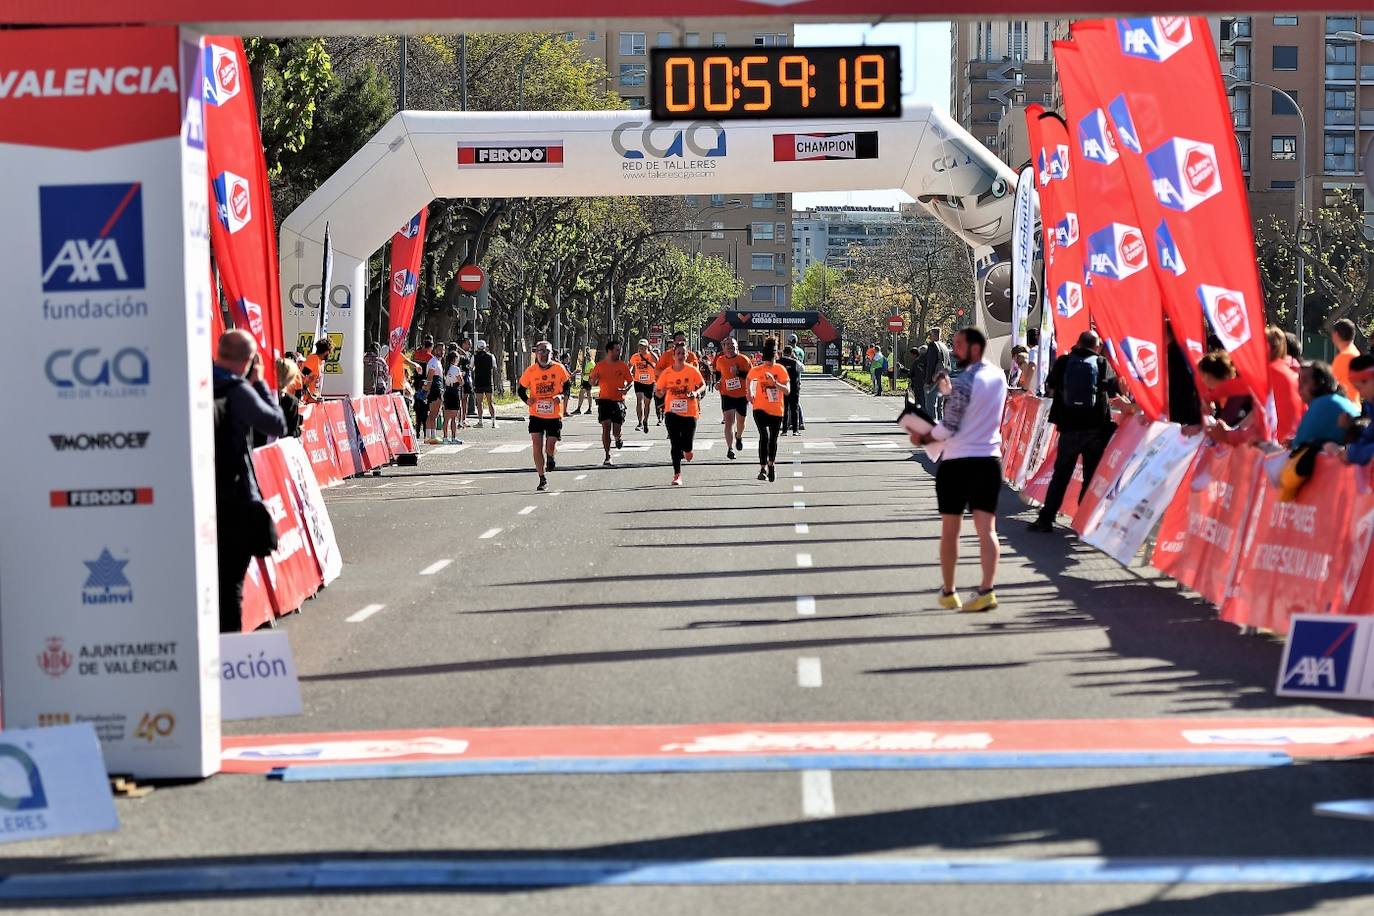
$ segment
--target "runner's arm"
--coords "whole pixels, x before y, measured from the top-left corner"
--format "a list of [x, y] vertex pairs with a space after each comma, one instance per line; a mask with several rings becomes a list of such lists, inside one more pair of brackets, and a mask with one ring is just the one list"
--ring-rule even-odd
[[528, 389], [522, 384], [517, 384], [517, 392], [518, 396], [522, 402], [528, 403], [529, 397]]

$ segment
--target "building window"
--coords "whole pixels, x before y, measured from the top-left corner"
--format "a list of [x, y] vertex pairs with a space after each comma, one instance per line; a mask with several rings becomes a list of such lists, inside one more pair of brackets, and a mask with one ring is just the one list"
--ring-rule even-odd
[[981, 21], [975, 24], [976, 47], [976, 59], [982, 60], [983, 55], [983, 27]]
[[1271, 138], [1271, 159], [1276, 161], [1291, 160], [1296, 160], [1296, 148], [1297, 142], [1295, 136], [1282, 136], [1276, 135]]
[[685, 199], [687, 206], [695, 208], [699, 206], [699, 197], [696, 195], [687, 195]]
[[[1271, 114], [1275, 116], [1294, 116], [1298, 114], [1298, 109], [1284, 94], [1277, 92], [1271, 92]], [[1298, 100], [1298, 90], [1290, 90], [1289, 94], [1294, 100]]]
[[565, 32], [563, 37], [565, 41], [572, 41], [576, 40], [574, 32]]
[[1355, 172], [1356, 148], [1354, 135], [1332, 135], [1328, 134], [1325, 139], [1324, 156], [1324, 170], [1328, 172]]
[[780, 241], [785, 241], [787, 233], [787, 224], [780, 222], [776, 224], [776, 238]]
[[621, 96], [622, 100], [625, 104], [626, 108], [633, 110], [640, 110], [646, 108], [646, 101], [644, 96]]
[[787, 204], [786, 199], [784, 194], [777, 194], [776, 199], [775, 210], [779, 212], [786, 212]]
[[673, 43], [673, 35], [671, 32], [661, 31], [656, 34], [656, 45], [659, 47], [671, 47]]
[[1237, 140], [1239, 148], [1241, 166], [1244, 173], [1250, 171], [1250, 136], [1246, 134], [1237, 135]]
[[751, 224], [751, 233], [753, 241], [772, 241], [774, 238], [774, 228], [772, 223], [768, 222], [755, 222]]
[[700, 33], [689, 32], [684, 35], [684, 47], [696, 47], [700, 46]]
[[776, 35], [776, 46], [788, 46], [790, 43], [790, 37], [786, 34], [780, 33]]
[[640, 32], [621, 32], [619, 38], [619, 52], [621, 56], [639, 56], [646, 54], [646, 33]]
[[1299, 16], [1294, 16], [1285, 15], [1283, 16], [1273, 16], [1273, 25], [1278, 26], [1297, 26]]
[[779, 306], [785, 306], [786, 302], [786, 286], [782, 285], [774, 286], [775, 294], [775, 304]]
[[1341, 31], [1356, 31], [1356, 17], [1346, 17], [1326, 16], [1326, 34], [1331, 35]]
[[1013, 21], [1011, 25], [1010, 54], [1014, 60], [1024, 60], [1026, 56], [1026, 47], [1027, 37], [1026, 33], [1027, 23], [1023, 21]]
[[766, 209], [772, 207], [774, 203], [774, 195], [769, 193], [756, 193], [752, 195], [752, 208]]
[[710, 200], [710, 205], [713, 207], [722, 207], [725, 203], [725, 198], [724, 194], [712, 194]]
[[1298, 46], [1275, 45], [1272, 49], [1272, 70], [1298, 70]]
[[775, 258], [773, 254], [769, 253], [753, 253], [751, 256], [751, 269], [758, 271], [773, 271], [775, 264]]
[[1051, 49], [1050, 26], [1047, 20], [1043, 24], [1042, 51], [1041, 61], [1049, 61], [1051, 58]]
[[1270, 190], [1293, 190], [1296, 186], [1295, 180], [1276, 180], [1270, 182]]
[[725, 235], [724, 230], [725, 226], [724, 222], [718, 221], [713, 221], [711, 224], [711, 229], [710, 238], [715, 239], [724, 239]]
[[1355, 89], [1326, 89], [1325, 94], [1325, 110], [1324, 123], [1328, 126], [1353, 126], [1355, 122]]
[[712, 47], [724, 47], [727, 43], [726, 33], [722, 32], [713, 32], [712, 37]]
[[770, 303], [774, 301], [774, 287], [770, 285], [766, 286], [755, 286], [751, 288], [750, 295], [751, 301]]
[[621, 86], [645, 86], [647, 75], [647, 66], [643, 64], [620, 64], [619, 69], [619, 80]]
[[1250, 79], [1251, 50], [1249, 46], [1241, 45], [1235, 47], [1235, 57], [1234, 64], [1232, 69], [1235, 76], [1241, 79]]
[[593, 30], [588, 32], [588, 41], [597, 41], [597, 32]]

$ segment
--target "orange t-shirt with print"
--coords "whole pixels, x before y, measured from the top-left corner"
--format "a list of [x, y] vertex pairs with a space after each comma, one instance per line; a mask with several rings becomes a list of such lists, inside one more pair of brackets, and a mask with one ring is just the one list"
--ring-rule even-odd
[[646, 354], [635, 353], [629, 360], [629, 365], [635, 382], [639, 384], [653, 385], [657, 376], [654, 359], [651, 352]]
[[715, 359], [715, 369], [718, 376], [717, 389], [723, 396], [733, 398], [747, 398], [746, 380], [752, 364], [748, 357], [741, 354], [731, 357], [722, 354]]
[[700, 401], [688, 395], [704, 386], [704, 378], [695, 366], [685, 365], [681, 370], [670, 368], [660, 373], [655, 388], [665, 396], [665, 409], [670, 413], [693, 418], [700, 416]]
[[749, 401], [754, 409], [778, 417], [784, 416], [784, 402], [785, 394], [782, 388], [769, 386], [768, 382], [770, 378], [776, 383], [785, 385], [789, 383], [789, 376], [786, 369], [778, 364], [757, 366], [749, 371], [746, 381], [746, 386], [754, 392]]
[[520, 377], [518, 384], [528, 391], [528, 411], [530, 416], [546, 419], [558, 419], [562, 417], [563, 402], [557, 397], [563, 393], [564, 385], [570, 381], [570, 376], [566, 368], [559, 362], [553, 361], [546, 367], [541, 367], [537, 362], [531, 363]]
[[604, 359], [593, 367], [589, 380], [594, 385], [599, 386], [597, 397], [602, 400], [623, 401], [625, 396], [623, 389], [631, 383], [633, 376], [629, 365], [622, 360]]

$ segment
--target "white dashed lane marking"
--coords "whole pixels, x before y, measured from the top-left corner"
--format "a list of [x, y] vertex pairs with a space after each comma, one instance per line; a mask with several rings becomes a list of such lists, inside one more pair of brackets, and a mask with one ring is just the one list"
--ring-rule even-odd
[[798, 553], [796, 556], [796, 565], [800, 568], [809, 568], [813, 566], [813, 560], [811, 554], [807, 553]]
[[814, 596], [805, 595], [796, 597], [796, 611], [798, 615], [805, 616], [815, 615], [816, 606], [816, 600]]
[[442, 559], [421, 570], [419, 574], [427, 576], [436, 574], [451, 564], [454, 560], [450, 559]]
[[479, 539], [491, 539], [495, 537], [503, 531], [503, 529], [499, 527], [495, 528], [492, 528], [485, 531], [479, 536]]
[[527, 506], [519, 510], [518, 515], [526, 516], [532, 513], [537, 507], [532, 505], [531, 506]]
[[353, 623], [359, 623], [364, 621], [375, 614], [384, 609], [385, 605], [379, 604], [370, 604], [346, 618], [346, 622]]
[[807, 770], [802, 772], [803, 813], [805, 817], [815, 819], [833, 817], [835, 813], [835, 807], [831, 774], [830, 770]]
[[797, 678], [799, 686], [805, 688], [818, 688], [822, 686], [822, 675], [821, 662], [818, 657], [802, 657], [797, 659]]
[[800, 485], [794, 485], [792, 489], [794, 493], [804, 492], [804, 486]]

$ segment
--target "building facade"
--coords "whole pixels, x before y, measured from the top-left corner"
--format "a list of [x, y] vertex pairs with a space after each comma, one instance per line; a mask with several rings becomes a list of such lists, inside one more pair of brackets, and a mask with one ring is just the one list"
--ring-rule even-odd
[[904, 218], [896, 207], [866, 206], [821, 206], [792, 213], [792, 242], [794, 281], [798, 280], [812, 264], [821, 262], [836, 270], [851, 266], [851, 246], [863, 248], [880, 246], [896, 233]]
[[[780, 191], [751, 194], [687, 196], [684, 202], [689, 220], [679, 241], [684, 250], [715, 256], [729, 263], [744, 286], [739, 297], [721, 306], [747, 309], [767, 304], [775, 309], [792, 307], [792, 250], [791, 195]], [[793, 39], [791, 26], [763, 18], [729, 20], [727, 29], [704, 31], [675, 21], [653, 20], [618, 22], [616, 29], [564, 33], [565, 39], [578, 42], [585, 57], [604, 61], [608, 74], [607, 89], [619, 95], [630, 110], [649, 107], [648, 64], [651, 47], [789, 46]], [[729, 122], [723, 126], [724, 155], [729, 155]]]
[[1005, 144], [1010, 152], [1016, 143], [1015, 131], [999, 138], [1003, 120], [1013, 116], [1008, 110], [1037, 102], [1052, 110], [1058, 104], [1052, 42], [1068, 37], [1068, 19], [1033, 19], [1029, 20], [971, 20], [954, 22], [951, 27], [950, 115], [962, 126], [995, 153]]

